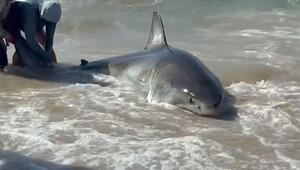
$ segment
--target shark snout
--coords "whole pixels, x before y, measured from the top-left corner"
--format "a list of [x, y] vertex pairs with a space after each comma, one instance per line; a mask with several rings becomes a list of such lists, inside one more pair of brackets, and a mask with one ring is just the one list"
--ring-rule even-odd
[[210, 112], [209, 112], [202, 116], [209, 117], [211, 117], [224, 120], [234, 120], [237, 116], [237, 109], [233, 104], [232, 102], [234, 102], [235, 98], [232, 97], [234, 96], [230, 96], [223, 94], [218, 101], [218, 102], [215, 103], [213, 108], [212, 108]]
[[193, 113], [207, 117], [217, 117], [219, 112], [222, 107], [224, 98], [224, 94], [223, 94], [216, 98], [215, 102], [211, 102], [213, 101], [211, 100], [205, 104], [205, 103], [200, 102], [193, 106], [184, 106], [180, 108], [184, 108], [183, 109]]

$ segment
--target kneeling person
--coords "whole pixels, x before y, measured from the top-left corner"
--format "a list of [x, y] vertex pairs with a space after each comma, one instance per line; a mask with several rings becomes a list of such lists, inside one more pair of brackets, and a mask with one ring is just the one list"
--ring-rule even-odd
[[[16, 51], [20, 59], [18, 60], [13, 59], [15, 64], [26, 65], [26, 66], [39, 64], [46, 65], [52, 65], [53, 62], [56, 62], [56, 58], [51, 56], [55, 55], [52, 49], [54, 37], [56, 26], [59, 21], [61, 17], [61, 6], [59, 1], [53, 0], [16, 0], [12, 2], [10, 11], [8, 15], [6, 25], [6, 29], [11, 33], [15, 40], [14, 44], [15, 44]], [[21, 36], [21, 31], [24, 31], [25, 37]], [[40, 42], [42, 46], [38, 43]]]

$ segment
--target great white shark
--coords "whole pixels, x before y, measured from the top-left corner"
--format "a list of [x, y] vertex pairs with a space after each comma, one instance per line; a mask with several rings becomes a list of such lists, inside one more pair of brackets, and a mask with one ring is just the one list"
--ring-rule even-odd
[[[228, 107], [232, 97], [223, 87], [222, 84], [215, 74], [214, 74], [195, 56], [185, 51], [170, 46], [167, 42], [164, 26], [160, 16], [156, 11], [153, 14], [151, 30], [147, 43], [143, 51], [123, 55], [109, 58], [98, 61], [90, 62], [83, 60], [79, 69], [96, 73], [100, 73], [114, 76], [120, 78], [125, 78], [130, 81], [131, 81], [147, 90], [147, 101], [153, 103], [166, 103], [178, 106], [178, 107], [188, 111], [194, 113], [204, 116], [213, 117], [221, 117], [228, 116]], [[236, 110], [231, 107], [231, 112]]]
[[40, 66], [38, 61], [28, 52], [26, 56], [20, 56], [23, 65], [30, 69], [28, 75], [28, 70], [17, 70], [16, 75], [19, 75], [35, 79], [72, 83], [76, 82], [85, 83], [93, 82], [93, 77], [91, 73], [110, 75], [121, 79], [125, 79], [141, 87], [147, 92], [147, 101], [151, 103], [166, 103], [174, 105], [184, 110], [203, 116], [227, 119], [233, 119], [236, 115], [237, 111], [234, 106], [234, 97], [227, 92], [223, 87], [221, 82], [216, 75], [211, 72], [197, 57], [183, 50], [170, 46], [167, 41], [163, 23], [159, 14], [155, 11], [153, 14], [151, 30], [147, 43], [144, 50], [132, 53], [91, 62], [84, 60], [81, 61], [81, 65], [77, 66], [60, 66], [58, 65], [51, 69]]

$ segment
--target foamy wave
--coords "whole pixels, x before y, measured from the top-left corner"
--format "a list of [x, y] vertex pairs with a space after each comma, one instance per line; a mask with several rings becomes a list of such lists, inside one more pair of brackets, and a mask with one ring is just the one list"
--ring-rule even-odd
[[255, 84], [239, 83], [231, 85], [229, 88], [234, 95], [238, 96], [240, 101], [239, 106], [239, 113], [240, 119], [239, 121], [243, 129], [243, 133], [246, 135], [253, 135], [259, 140], [261, 144], [274, 149], [277, 156], [281, 161], [289, 163], [290, 168], [298, 169], [296, 168], [299, 167], [299, 162], [292, 152], [288, 151], [288, 148], [293, 148], [299, 140], [300, 132], [300, 121], [297, 110], [299, 110], [299, 105], [295, 103], [295, 99], [300, 102], [300, 86], [297, 82], [282, 83], [266, 81], [262, 81]]
[[236, 33], [232, 33], [232, 35], [239, 36], [241, 36], [251, 38], [263, 38], [274, 37], [284, 39], [294, 39], [299, 40], [300, 38], [300, 29], [296, 29], [285, 27], [274, 27], [274, 30], [272, 31], [266, 31], [254, 29], [248, 29], [240, 31]]

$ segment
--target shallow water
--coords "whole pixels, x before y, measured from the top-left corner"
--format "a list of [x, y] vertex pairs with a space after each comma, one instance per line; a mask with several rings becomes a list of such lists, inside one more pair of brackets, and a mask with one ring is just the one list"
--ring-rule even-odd
[[[95, 60], [143, 49], [147, 39], [153, 10], [157, 10], [163, 18], [169, 44], [191, 52], [200, 58], [222, 81], [227, 90], [237, 97], [238, 118], [233, 121], [225, 121], [206, 118], [183, 112], [172, 106], [147, 103], [146, 98], [132, 87], [113, 77], [93, 74], [93, 80], [112, 84], [104, 87], [94, 84], [85, 84], [85, 75], [78, 76], [81, 83], [63, 83], [37, 80], [5, 73], [0, 73], [1, 82], [0, 87], [0, 150], [12, 151], [29, 157], [50, 161], [54, 163], [88, 167], [96, 169], [264, 169], [300, 169], [300, 39], [300, 1], [268, 0], [261, 1], [231, 0], [227, 1], [215, 0], [210, 1], [192, 0], [181, 1], [177, 0], [109, 0], [64, 0], [63, 18], [57, 30], [55, 48], [60, 62], [78, 64], [81, 58]], [[0, 157], [0, 169], [6, 160]], [[43, 169], [40, 165], [35, 169]], [[9, 54], [14, 50], [10, 48]]]

